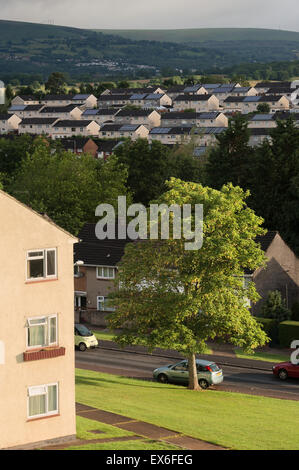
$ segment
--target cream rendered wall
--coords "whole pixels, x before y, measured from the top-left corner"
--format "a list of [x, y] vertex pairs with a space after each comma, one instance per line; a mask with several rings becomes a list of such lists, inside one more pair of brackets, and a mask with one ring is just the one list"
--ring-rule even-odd
[[[0, 367], [0, 448], [8, 448], [41, 441], [76, 435], [75, 416], [74, 357], [74, 334], [73, 330], [74, 318], [73, 247], [76, 239], [0, 191], [0, 253], [2, 261], [0, 267], [1, 282], [0, 339], [4, 344], [5, 361]], [[26, 349], [26, 321], [28, 317], [45, 316], [58, 313], [58, 329], [59, 345], [66, 348], [65, 356], [27, 362], [23, 362], [23, 353]], [[30, 421], [27, 417], [27, 389], [31, 386], [53, 383], [59, 382], [59, 415]], [[58, 280], [26, 283], [26, 250], [57, 247]]]

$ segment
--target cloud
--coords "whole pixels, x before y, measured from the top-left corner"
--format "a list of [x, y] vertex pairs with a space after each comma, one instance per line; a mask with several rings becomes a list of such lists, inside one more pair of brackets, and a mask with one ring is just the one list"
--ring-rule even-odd
[[252, 0], [246, 3], [239, 0], [186, 0], [182, 1], [176, 0], [152, 0], [148, 2], [144, 0], [84, 0], [25, 0], [0, 0], [1, 18], [6, 19], [44, 23], [54, 20], [55, 24], [88, 28], [143, 29], [223, 27], [260, 27], [298, 30], [297, 20], [299, 12], [299, 0]]

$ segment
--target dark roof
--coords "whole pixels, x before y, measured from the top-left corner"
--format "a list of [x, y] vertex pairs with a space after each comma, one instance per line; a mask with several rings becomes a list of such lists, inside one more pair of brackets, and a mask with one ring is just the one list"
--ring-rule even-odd
[[33, 104], [29, 105], [26, 105], [23, 111], [37, 111], [44, 107], [44, 104]]
[[63, 113], [71, 111], [77, 107], [77, 105], [75, 104], [68, 104], [70, 105], [62, 106], [45, 106], [41, 111], [41, 113]]
[[234, 102], [232, 103], [239, 102], [243, 102], [244, 100], [244, 96], [229, 96], [223, 101], [226, 102]]
[[137, 109], [139, 110], [131, 109], [121, 109], [117, 114], [116, 116], [133, 116], [131, 117], [138, 116], [148, 116], [155, 110], [151, 109]]
[[22, 125], [24, 124], [29, 125], [48, 124], [52, 124], [57, 121], [57, 118], [23, 118], [20, 124]]
[[98, 101], [112, 101], [125, 100], [129, 100], [129, 97], [134, 94], [132, 93], [128, 94], [125, 94], [127, 95], [121, 94], [115, 94], [101, 95], [98, 97]]
[[291, 84], [292, 83], [288, 81], [274, 82], [267, 82], [263, 81], [265, 82], [260, 82], [255, 85], [254, 87], [257, 88], [267, 88], [267, 87], [271, 88], [275, 88], [286, 87], [290, 88]]
[[15, 97], [18, 97], [24, 100], [25, 101], [35, 101], [39, 100], [32, 95], [18, 95]]
[[282, 95], [266, 95], [262, 96], [260, 101], [263, 102], [273, 102], [278, 101], [284, 96]]
[[211, 94], [193, 95], [186, 94], [184, 95], [180, 95], [175, 98], [174, 101], [206, 101], [210, 99], [212, 95]]
[[220, 113], [219, 111], [211, 112], [213, 111], [209, 112], [167, 112], [162, 114], [161, 117], [162, 120], [167, 119], [167, 120], [172, 119], [213, 119], [217, 117]]
[[49, 95], [45, 95], [41, 100], [42, 101], [55, 101], [60, 100], [58, 101], [68, 100], [72, 100], [74, 95], [58, 94], [47, 94]]
[[250, 134], [253, 135], [259, 136], [260, 135], [271, 135], [271, 133], [273, 130], [273, 128], [260, 128], [256, 127], [258, 128], [249, 128]]
[[0, 120], [7, 120], [13, 116], [15, 114], [11, 114], [5, 113], [4, 114], [0, 114]]
[[65, 138], [61, 139], [57, 139], [61, 144], [65, 150], [77, 151], [78, 149], [82, 150], [84, 146], [90, 139], [89, 137], [76, 137], [76, 136], [73, 138], [69, 138], [71, 139]]
[[[100, 240], [96, 237], [95, 230], [96, 224], [92, 223], [86, 223], [77, 236], [82, 242], [74, 244], [74, 261], [82, 260], [84, 264], [91, 265], [116, 266], [120, 261], [124, 253], [125, 246], [133, 241], [127, 237], [125, 240], [120, 239], [110, 240], [106, 239], [104, 240]], [[266, 252], [270, 246], [278, 232], [276, 231], [268, 231], [265, 235], [257, 237], [255, 241], [260, 244], [263, 251]], [[116, 237], [117, 235], [117, 226], [116, 228]]]
[[96, 265], [113, 266], [117, 265], [123, 256], [125, 247], [127, 243], [131, 242], [131, 240], [127, 238], [124, 240], [108, 240], [110, 239], [100, 240], [96, 237], [95, 230], [96, 224], [92, 223], [87, 223], [81, 230], [78, 235], [78, 238], [83, 241], [74, 245], [74, 261], [83, 260], [85, 264]]
[[268, 231], [265, 235], [259, 236], [257, 237], [255, 241], [260, 244], [263, 251], [266, 252], [269, 247], [273, 241], [275, 237], [278, 233], [278, 231]]
[[85, 127], [91, 123], [92, 122], [94, 121], [90, 120], [60, 120], [53, 126], [56, 127]]

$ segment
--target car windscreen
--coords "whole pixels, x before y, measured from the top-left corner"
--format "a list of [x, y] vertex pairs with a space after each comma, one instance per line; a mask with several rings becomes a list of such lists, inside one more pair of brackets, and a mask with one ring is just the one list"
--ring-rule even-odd
[[76, 328], [80, 336], [92, 336], [93, 334], [88, 328], [83, 325], [79, 324], [76, 324]]

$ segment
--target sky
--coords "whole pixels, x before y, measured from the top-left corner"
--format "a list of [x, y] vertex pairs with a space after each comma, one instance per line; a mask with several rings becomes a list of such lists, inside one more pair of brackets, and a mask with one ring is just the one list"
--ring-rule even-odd
[[72, 26], [81, 28], [114, 29], [165, 29], [231, 27], [244, 27], [279, 29], [299, 31], [299, 4], [298, 0], [167, 0], [38, 0], [0, 0], [0, 19], [4, 19], [44, 23], [50, 22], [59, 25]]

